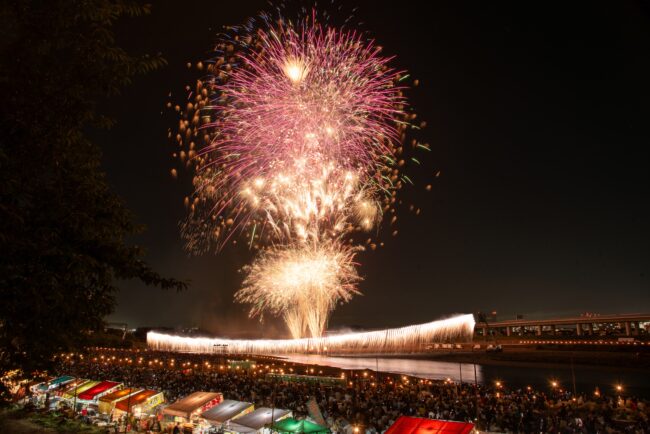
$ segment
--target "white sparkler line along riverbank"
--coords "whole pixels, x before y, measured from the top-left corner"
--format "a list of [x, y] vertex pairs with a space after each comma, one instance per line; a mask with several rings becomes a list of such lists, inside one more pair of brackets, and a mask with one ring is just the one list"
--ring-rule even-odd
[[236, 339], [183, 337], [153, 332], [147, 333], [147, 343], [150, 349], [156, 350], [195, 353], [270, 354], [340, 352], [397, 352], [415, 349], [418, 345], [432, 343], [467, 342], [472, 340], [475, 323], [473, 314], [466, 314], [422, 324], [384, 330], [334, 335], [319, 338], [242, 340]]

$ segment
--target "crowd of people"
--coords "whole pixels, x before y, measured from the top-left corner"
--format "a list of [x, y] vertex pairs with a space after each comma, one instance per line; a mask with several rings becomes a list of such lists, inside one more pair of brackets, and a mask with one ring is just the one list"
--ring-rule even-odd
[[[400, 415], [416, 416], [437, 419], [474, 422], [478, 430], [501, 432], [613, 433], [617, 432], [650, 433], [647, 401], [629, 397], [582, 394], [574, 395], [566, 391], [543, 392], [527, 388], [512, 390], [499, 385], [458, 384], [448, 381], [439, 382], [369, 371], [344, 371], [334, 368], [303, 365], [272, 358], [256, 359], [256, 365], [246, 368], [230, 367], [224, 356], [185, 355], [149, 351], [95, 350], [88, 357], [60, 357], [57, 374], [69, 374], [85, 378], [117, 380], [129, 385], [164, 391], [167, 400], [171, 402], [199, 390], [223, 392], [224, 398], [250, 402], [257, 407], [287, 408], [299, 417], [308, 414], [306, 405], [309, 399], [315, 399], [332, 432], [348, 434], [362, 429], [369, 434], [384, 432]], [[338, 383], [310, 383], [282, 380], [268, 375], [268, 373], [286, 373], [319, 375], [340, 378]]]

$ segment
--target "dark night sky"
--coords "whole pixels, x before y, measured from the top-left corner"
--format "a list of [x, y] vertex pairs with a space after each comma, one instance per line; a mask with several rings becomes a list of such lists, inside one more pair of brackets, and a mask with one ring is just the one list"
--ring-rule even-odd
[[[650, 151], [649, 114], [650, 88], [650, 10], [639, 2], [610, 2], [606, 5], [532, 2], [481, 2], [461, 4], [453, 2], [401, 2], [354, 1], [359, 8], [355, 16], [388, 53], [398, 55], [395, 65], [409, 70], [422, 84], [409, 94], [420, 118], [429, 123], [420, 138], [432, 145], [417, 186], [404, 193], [405, 202], [413, 201], [423, 209], [419, 218], [401, 209], [398, 238], [383, 230], [384, 249], [361, 254], [362, 295], [335, 311], [329, 326], [381, 327], [428, 321], [449, 314], [496, 309], [503, 318], [519, 313], [531, 316], [563, 315], [588, 311], [607, 313], [650, 311]], [[174, 165], [166, 133], [172, 122], [162, 112], [169, 90], [181, 98], [183, 86], [197, 78], [184, 64], [207, 58], [217, 31], [224, 25], [238, 24], [266, 7], [263, 1], [222, 1], [154, 3], [153, 15], [119, 26], [119, 40], [133, 52], [162, 52], [170, 66], [139, 80], [105, 109], [119, 120], [116, 128], [99, 136], [109, 180], [147, 230], [134, 241], [146, 247], [150, 263], [166, 275], [191, 280], [191, 288], [184, 293], [162, 292], [135, 282], [122, 282], [117, 311], [110, 319], [137, 325], [194, 325], [231, 336], [283, 329], [278, 325], [246, 319], [244, 306], [231, 303], [242, 276], [236, 270], [248, 260], [244, 249], [225, 249], [221, 254], [190, 258], [183, 250], [177, 223], [186, 215], [181, 201], [190, 190], [188, 172], [175, 182], [168, 173]], [[434, 184], [430, 193], [423, 188], [427, 182]]]

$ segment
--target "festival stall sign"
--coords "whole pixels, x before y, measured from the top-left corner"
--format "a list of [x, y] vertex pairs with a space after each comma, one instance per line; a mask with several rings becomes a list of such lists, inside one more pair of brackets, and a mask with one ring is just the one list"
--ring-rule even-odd
[[242, 434], [247, 433], [262, 433], [264, 428], [280, 421], [286, 418], [292, 417], [292, 413], [290, 410], [275, 408], [269, 408], [263, 407], [235, 419], [231, 420], [229, 424], [224, 427], [225, 432]]
[[76, 387], [72, 387], [71, 389], [67, 390], [63, 393], [63, 399], [73, 399], [85, 391], [93, 387], [99, 383], [99, 381], [86, 380], [85, 382]]
[[249, 413], [254, 410], [254, 405], [251, 403], [232, 400], [224, 400], [224, 401], [201, 414], [200, 418], [209, 424], [215, 426], [220, 426], [231, 420]]
[[458, 422], [420, 418], [404, 416], [400, 416], [388, 429], [384, 434], [469, 434], [474, 429], [474, 424], [465, 422]]
[[286, 418], [275, 423], [271, 427], [271, 431], [283, 434], [327, 434], [331, 433], [330, 429], [326, 426], [324, 426], [305, 420], [299, 420], [292, 418]]
[[98, 407], [99, 412], [103, 414], [110, 414], [113, 410], [117, 402], [123, 399], [133, 395], [141, 391], [143, 389], [129, 388], [125, 388], [105, 395], [99, 398]]
[[151, 390], [143, 390], [135, 394], [122, 399], [116, 402], [114, 409], [117, 417], [122, 416], [120, 412], [125, 413], [129, 412], [136, 417], [139, 417], [148, 412], [160, 404], [164, 403], [164, 393], [162, 392]]
[[92, 403], [97, 404], [99, 398], [103, 396], [111, 393], [121, 388], [123, 385], [122, 383], [111, 381], [103, 381], [86, 390], [78, 395], [78, 400], [83, 403]]
[[223, 401], [223, 396], [221, 393], [209, 392], [196, 392], [175, 402], [163, 410], [164, 415], [172, 418], [176, 421], [181, 422], [189, 421], [203, 413]]

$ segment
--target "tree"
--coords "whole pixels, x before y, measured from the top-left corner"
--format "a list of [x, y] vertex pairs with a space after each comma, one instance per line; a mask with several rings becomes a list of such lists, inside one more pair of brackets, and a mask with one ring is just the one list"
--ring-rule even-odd
[[127, 243], [125, 239], [139, 229], [122, 201], [110, 188], [100, 167], [100, 148], [87, 137], [88, 129], [110, 127], [112, 121], [99, 114], [98, 106], [105, 98], [114, 96], [136, 76], [157, 69], [166, 63], [160, 56], [133, 56], [117, 45], [111, 28], [117, 19], [138, 17], [149, 12], [149, 6], [117, 0], [5, 0], [0, 7], [0, 23], [3, 33], [0, 43], [0, 240], [0, 373], [17, 368], [26, 374], [48, 366], [54, 353], [82, 346], [89, 333], [100, 328], [104, 317], [115, 308], [116, 279], [138, 278], [146, 284], [166, 289], [184, 290], [186, 283], [161, 277], [144, 262], [142, 249]]

